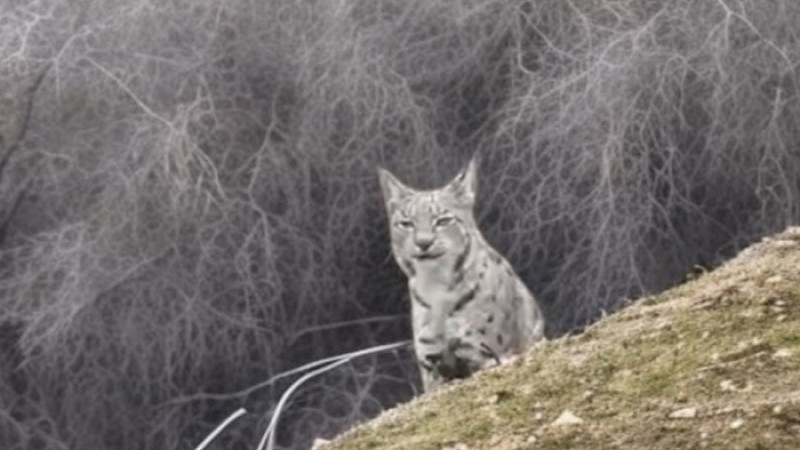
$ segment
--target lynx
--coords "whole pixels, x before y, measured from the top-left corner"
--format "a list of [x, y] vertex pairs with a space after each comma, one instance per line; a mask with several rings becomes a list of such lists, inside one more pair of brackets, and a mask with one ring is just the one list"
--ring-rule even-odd
[[469, 377], [474, 372], [512, 358], [544, 339], [544, 318], [534, 298], [506, 260], [488, 244], [478, 229], [473, 212], [477, 185], [477, 164], [474, 159], [455, 178], [442, 188], [424, 191], [415, 190], [406, 186], [386, 170], [378, 168], [380, 182], [389, 218], [392, 250], [395, 260], [408, 278], [415, 352], [426, 393], [453, 379]]

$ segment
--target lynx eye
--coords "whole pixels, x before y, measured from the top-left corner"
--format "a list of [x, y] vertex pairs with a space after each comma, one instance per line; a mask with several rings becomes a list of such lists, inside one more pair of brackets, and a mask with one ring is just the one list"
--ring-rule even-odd
[[451, 216], [444, 216], [437, 218], [434, 223], [435, 227], [441, 228], [446, 227], [450, 225], [454, 222], [454, 218]]
[[402, 219], [395, 222], [395, 226], [402, 229], [411, 229], [414, 227], [414, 223], [410, 220], [406, 219]]

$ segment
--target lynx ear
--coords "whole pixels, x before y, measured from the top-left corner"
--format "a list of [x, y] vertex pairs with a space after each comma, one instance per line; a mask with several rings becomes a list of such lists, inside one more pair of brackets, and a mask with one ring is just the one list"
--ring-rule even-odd
[[391, 209], [392, 205], [401, 199], [411, 195], [412, 190], [403, 184], [393, 175], [388, 171], [382, 168], [378, 168], [379, 181], [385, 202], [388, 208]]
[[469, 204], [474, 204], [477, 188], [477, 170], [479, 163], [478, 157], [473, 157], [466, 167], [459, 172], [456, 177], [444, 188], [452, 193], [458, 199]]

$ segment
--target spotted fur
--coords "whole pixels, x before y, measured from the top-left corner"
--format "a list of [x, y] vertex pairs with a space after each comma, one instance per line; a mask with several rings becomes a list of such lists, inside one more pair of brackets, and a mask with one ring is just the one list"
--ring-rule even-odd
[[517, 355], [544, 339], [544, 319], [533, 296], [515, 273], [508, 262], [487, 243], [477, 227], [473, 212], [475, 198], [477, 165], [474, 160], [449, 183], [440, 189], [420, 191], [407, 187], [386, 170], [379, 169], [380, 182], [387, 208], [391, 231], [391, 243], [395, 260], [408, 278], [415, 352], [426, 392], [433, 390], [448, 380], [466, 377], [483, 368], [498, 364], [504, 359]]

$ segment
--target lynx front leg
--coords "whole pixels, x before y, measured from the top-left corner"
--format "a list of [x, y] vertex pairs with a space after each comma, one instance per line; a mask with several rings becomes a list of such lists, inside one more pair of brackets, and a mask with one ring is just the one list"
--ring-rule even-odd
[[420, 364], [419, 368], [422, 380], [424, 392], [428, 393], [437, 390], [443, 383], [443, 379], [439, 373], [428, 369]]

